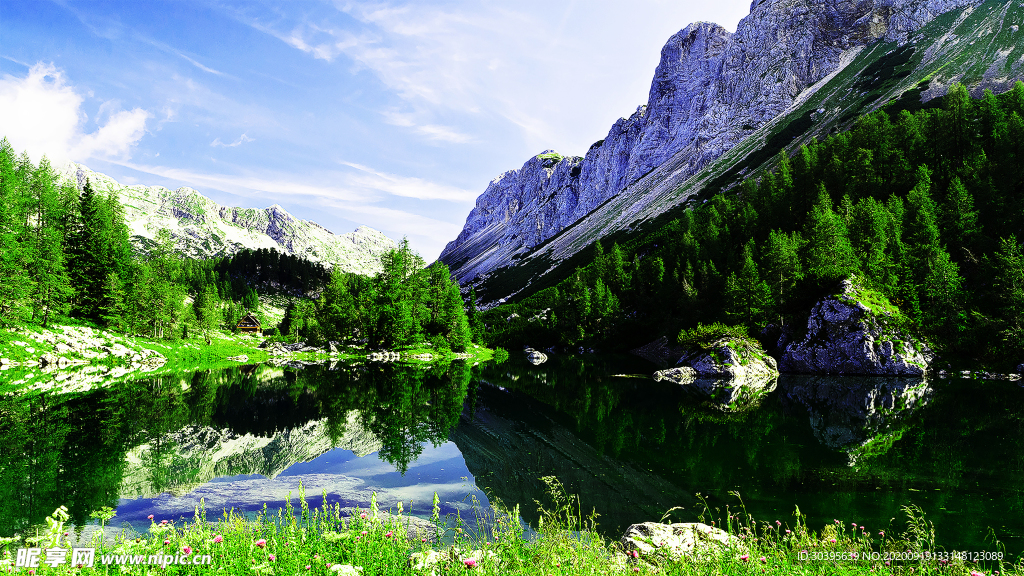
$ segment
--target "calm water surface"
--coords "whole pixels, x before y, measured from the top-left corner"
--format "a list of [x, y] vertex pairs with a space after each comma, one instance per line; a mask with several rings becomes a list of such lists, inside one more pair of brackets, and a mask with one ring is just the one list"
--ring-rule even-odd
[[474, 503], [519, 504], [526, 521], [536, 523], [536, 500], [546, 500], [541, 476], [557, 476], [571, 494], [579, 494], [585, 510], [595, 509], [602, 532], [616, 539], [630, 523], [659, 519], [672, 506], [674, 521], [694, 521], [708, 503], [717, 516], [742, 504], [757, 519], [793, 524], [797, 505], [814, 530], [838, 520], [898, 532], [906, 525], [902, 506], [918, 505], [935, 525], [938, 543], [950, 550], [993, 551], [989, 528], [1015, 557], [1024, 550], [1024, 388], [1010, 382], [849, 377], [783, 376], [774, 389], [759, 397], [702, 396], [675, 385], [641, 378], [657, 368], [633, 357], [556, 356], [536, 367], [515, 356], [504, 364], [471, 367], [459, 362], [426, 370], [399, 366], [312, 366], [298, 369], [252, 366], [110, 383], [102, 389], [70, 394], [6, 392], [0, 396], [0, 536], [25, 530], [64, 503], [79, 524], [103, 505], [118, 509], [114, 522], [144, 530], [149, 513], [160, 519], [190, 518], [201, 500], [211, 518], [226, 509], [250, 512], [298, 501], [301, 486], [311, 507], [326, 501], [348, 507], [366, 507], [374, 491], [383, 508], [402, 503], [416, 515], [429, 516], [435, 491], [442, 501], [442, 512], [471, 517]]

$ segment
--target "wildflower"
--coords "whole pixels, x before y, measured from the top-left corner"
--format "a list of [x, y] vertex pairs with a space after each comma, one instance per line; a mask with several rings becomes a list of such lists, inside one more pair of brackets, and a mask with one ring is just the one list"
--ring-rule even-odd
[[475, 568], [477, 565], [476, 560], [471, 558], [468, 558], [463, 561], [466, 568], [469, 569]]
[[977, 571], [972, 571], [970, 574], [970, 576], [985, 576], [984, 573]]
[[365, 520], [367, 518], [367, 514], [364, 512], [360, 514], [360, 518]]
[[256, 547], [263, 548], [266, 546], [266, 540], [264, 539], [260, 539], [255, 542]]
[[310, 565], [306, 565], [305, 568], [306, 570], [310, 570], [311, 568], [311, 566]]
[[362, 535], [364, 536], [368, 534], [368, 532], [366, 531], [362, 531], [361, 534]]
[[762, 556], [760, 559], [760, 560], [762, 563], [766, 563], [767, 561], [766, 557]]
[[857, 523], [856, 522], [852, 522], [854, 523], [851, 523], [853, 528], [856, 528], [857, 527]]
[[785, 531], [786, 534], [790, 534], [792, 532], [788, 529], [786, 530]]
[[749, 557], [749, 554], [744, 554], [740, 556], [739, 559], [744, 562], [748, 561]]
[[155, 519], [153, 514], [149, 514], [147, 518], [151, 520]]
[[274, 562], [276, 558], [274, 554], [270, 554], [268, 557], [269, 561]]
[[640, 571], [639, 567], [634, 567], [633, 569], [634, 573], [638, 572]]
[[632, 557], [635, 559], [639, 557], [639, 553], [637, 550], [633, 550], [631, 553]]
[[166, 519], [161, 521], [161, 525], [165, 525], [169, 522]]
[[421, 538], [421, 542], [425, 542], [423, 543], [427, 542], [427, 539], [426, 538]]
[[183, 554], [187, 556], [191, 554], [192, 552], [192, 548], [188, 546], [184, 546], [182, 549]]
[[836, 519], [834, 521], [837, 525], [841, 524], [840, 520]]
[[890, 566], [890, 562], [889, 561], [885, 561], [885, 566]]
[[219, 543], [223, 541], [223, 537], [220, 535], [216, 535], [213, 540], [214, 543]]
[[884, 531], [879, 531], [879, 536], [880, 536], [884, 537], [885, 533]]
[[777, 526], [781, 526], [781, 521], [777, 520], [775, 521], [777, 522], [775, 522]]
[[830, 543], [836, 543], [836, 539], [835, 538], [831, 538], [833, 539], [830, 539]]
[[169, 545], [170, 543], [171, 542], [167, 539], [165, 539], [163, 543], [165, 545]]
[[393, 532], [391, 531], [389, 531], [384, 535], [388, 538], [392, 537], [393, 536]]

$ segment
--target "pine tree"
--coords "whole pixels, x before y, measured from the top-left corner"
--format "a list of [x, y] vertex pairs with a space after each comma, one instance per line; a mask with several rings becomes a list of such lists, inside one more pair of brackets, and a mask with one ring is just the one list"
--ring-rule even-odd
[[66, 269], [64, 252], [61, 242], [61, 233], [59, 225], [62, 219], [60, 199], [56, 185], [56, 176], [45, 156], [33, 176], [32, 186], [34, 205], [33, 219], [35, 223], [33, 242], [33, 256], [30, 267], [34, 290], [34, 312], [39, 311], [42, 315], [41, 319], [44, 327], [48, 326], [52, 314], [65, 314], [68, 310], [73, 292], [70, 279]]
[[994, 283], [999, 306], [1001, 325], [1000, 336], [1006, 348], [1005, 353], [1019, 354], [1024, 347], [1024, 254], [1014, 235], [1000, 240], [1000, 248], [994, 256]]
[[788, 236], [784, 232], [772, 230], [769, 235], [763, 254], [763, 262], [764, 278], [769, 288], [770, 300], [770, 307], [773, 320], [777, 320], [780, 326], [784, 325], [786, 321], [785, 312], [788, 308], [798, 282], [803, 279], [803, 269], [799, 253], [802, 241], [799, 234], [795, 232]]
[[842, 218], [833, 212], [830, 199], [822, 184], [819, 188], [819, 197], [809, 216], [807, 227], [808, 244], [807, 248], [808, 274], [825, 283], [845, 278], [857, 272], [857, 262], [850, 243], [846, 226]]
[[31, 278], [27, 271], [29, 256], [21, 240], [24, 234], [24, 207], [25, 189], [28, 184], [28, 172], [19, 169], [17, 157], [5, 137], [0, 143], [0, 319], [10, 319], [21, 318], [27, 315], [26, 303], [33, 290]]

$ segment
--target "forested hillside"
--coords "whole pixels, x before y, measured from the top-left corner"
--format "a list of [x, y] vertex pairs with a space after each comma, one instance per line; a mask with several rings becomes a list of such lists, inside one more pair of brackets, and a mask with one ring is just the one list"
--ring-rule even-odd
[[834, 292], [840, 279], [855, 274], [898, 306], [897, 319], [924, 335], [947, 356], [1018, 362], [1024, 347], [1024, 256], [1022, 252], [1024, 203], [1024, 85], [1019, 82], [1008, 92], [972, 100], [964, 86], [955, 84], [937, 106], [915, 111], [887, 109], [862, 117], [852, 129], [802, 147], [793, 159], [780, 154], [776, 168], [758, 180], [748, 179], [640, 237], [607, 247], [593, 245], [587, 264], [559, 284], [482, 314], [488, 342], [628, 348], [700, 323], [719, 321], [743, 325], [772, 344], [781, 331], [801, 337], [811, 305], [825, 293]]
[[[382, 257], [383, 271], [372, 278], [335, 269], [330, 272], [321, 264], [270, 249], [244, 250], [230, 257], [199, 260], [184, 257], [175, 251], [168, 232], [158, 233], [156, 245], [145, 254], [133, 253], [125, 212], [115, 193], [97, 194], [88, 180], [80, 190], [75, 181], [59, 178], [45, 156], [36, 166], [26, 154], [17, 155], [6, 139], [0, 140], [0, 328], [31, 322], [44, 327], [71, 319], [88, 322], [125, 334], [174, 339], [188, 336], [189, 332], [233, 328], [246, 311], [258, 312], [260, 293], [287, 297], [292, 301], [282, 327], [283, 335], [315, 340], [352, 339], [387, 348], [432, 339], [441, 347], [464, 350], [470, 334], [458, 289], [443, 263], [424, 269], [423, 262], [405, 243]], [[278, 328], [264, 325], [270, 335]]]

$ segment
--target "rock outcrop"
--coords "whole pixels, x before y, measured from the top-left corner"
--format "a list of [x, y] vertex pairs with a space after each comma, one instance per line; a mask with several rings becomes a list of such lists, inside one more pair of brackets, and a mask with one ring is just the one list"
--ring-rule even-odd
[[337, 235], [316, 223], [298, 219], [276, 204], [264, 209], [229, 207], [222, 206], [191, 188], [184, 187], [173, 190], [158, 186], [125, 186], [105, 175], [94, 172], [83, 165], [71, 163], [62, 170], [63, 175], [82, 187], [87, 179], [98, 193], [115, 193], [124, 207], [133, 245], [137, 251], [146, 253], [154, 246], [157, 231], [168, 230], [178, 252], [187, 256], [200, 259], [231, 255], [243, 249], [273, 249], [350, 272], [371, 275], [380, 271], [379, 256], [396, 247], [396, 243], [379, 231], [363, 226], [350, 233]]
[[775, 360], [767, 355], [755, 339], [721, 336], [693, 347], [671, 347], [664, 337], [632, 352], [643, 357], [674, 357], [675, 367], [658, 371], [653, 374], [654, 381], [668, 381], [683, 386], [688, 390], [706, 397], [723, 410], [734, 410], [754, 406], [756, 401], [775, 388], [778, 374]]
[[979, 4], [981, 0], [868, 0], [860, 2], [839, 2], [835, 0], [756, 0], [733, 34], [715, 23], [692, 23], [667, 41], [654, 75], [647, 104], [614, 124], [604, 139], [593, 144], [583, 157], [563, 157], [549, 150], [527, 161], [520, 169], [508, 171], [494, 179], [479, 198], [459, 236], [446, 247], [439, 258], [449, 265], [461, 283], [482, 281], [495, 269], [506, 266], [590, 215], [585, 226], [599, 230], [593, 235], [569, 240], [568, 255], [609, 231], [609, 222], [639, 218], [647, 201], [625, 207], [625, 213], [593, 215], [604, 204], [627, 189], [638, 188], [640, 196], [655, 192], [661, 181], [674, 188], [819, 88], [822, 82], [848, 65], [862, 48], [877, 40], [905, 42], [910, 34], [947, 10]]
[[787, 372], [821, 374], [899, 375], [919, 376], [924, 374], [933, 358], [932, 352], [924, 342], [900, 329], [898, 320], [899, 312], [879, 293], [866, 290], [854, 279], [843, 280], [839, 293], [820, 300], [811, 311], [804, 340], [787, 345], [780, 362], [781, 371]]
[[646, 522], [630, 526], [620, 540], [621, 548], [630, 556], [636, 551], [635, 559], [661, 552], [674, 559], [695, 554], [703, 555], [720, 553], [725, 551], [742, 552], [747, 548], [742, 544], [740, 539], [718, 528], [701, 523], [683, 523], [665, 524], [653, 522]]

